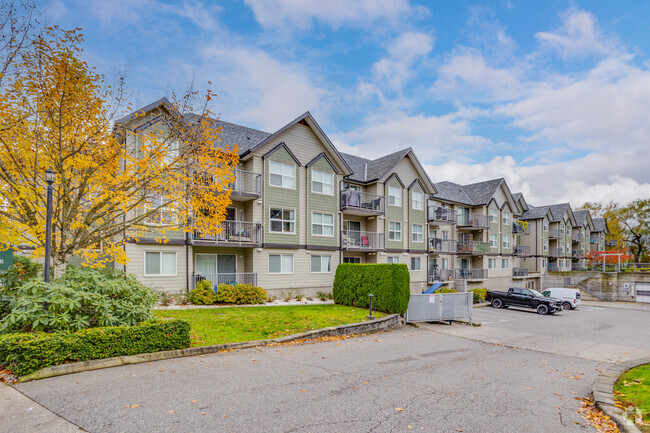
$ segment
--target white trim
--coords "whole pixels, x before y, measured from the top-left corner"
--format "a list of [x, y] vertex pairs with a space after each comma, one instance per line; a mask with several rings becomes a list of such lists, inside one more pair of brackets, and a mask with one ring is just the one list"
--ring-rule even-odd
[[[267, 271], [267, 275], [295, 274], [295, 263], [294, 254], [269, 254], [268, 256]], [[270, 257], [273, 256], [279, 256], [280, 258], [280, 265], [281, 271], [279, 272], [271, 272], [270, 269]], [[292, 259], [292, 271], [290, 272], [283, 272], [282, 267], [283, 259], [281, 259], [285, 256], [290, 256]]]
[[[423, 211], [424, 209], [424, 193], [420, 191], [411, 191], [411, 206], [413, 210]], [[414, 205], [416, 202], [415, 198], [414, 200], [415, 194], [417, 194], [421, 195], [421, 200], [416, 201], [421, 204], [421, 208], [416, 208]]]
[[[296, 233], [296, 213], [297, 213], [295, 208], [288, 208], [272, 206], [268, 207], [269, 212], [268, 217], [269, 215], [269, 224], [268, 231], [270, 234], [274, 234], [295, 235]], [[284, 211], [284, 210], [293, 211], [293, 231], [289, 232], [283, 231], [272, 231], [272, 221], [270, 213], [272, 209], [278, 209]], [[273, 219], [273, 221], [280, 221], [285, 222], [285, 220], [281, 220]], [[291, 222], [291, 219], [286, 221]]]
[[[297, 165], [275, 160], [269, 159], [268, 172], [269, 170], [269, 176], [268, 178], [270, 187], [282, 188], [285, 189], [296, 190], [297, 179], [296, 166]], [[273, 174], [278, 175], [271, 172], [271, 162], [279, 163], [280, 164], [290, 166], [293, 168], [293, 181], [294, 187], [289, 187], [281, 185], [276, 185], [271, 183], [271, 175]], [[284, 177], [289, 177], [282, 174], [280, 174], [283, 180], [284, 185]]]
[[[317, 237], [328, 237], [326, 238], [334, 237], [335, 229], [335, 219], [334, 214], [320, 211], [317, 212], [313, 211], [311, 213], [311, 226], [310, 224], [311, 235]], [[315, 213], [317, 213], [323, 215], [328, 215], [332, 217], [332, 235], [320, 234], [314, 234], [313, 230], [314, 224], [313, 218]], [[329, 226], [322, 223], [319, 225], [324, 226]]]
[[[402, 231], [402, 222], [400, 221], [389, 221], [388, 224], [388, 241], [393, 242], [403, 242]], [[390, 225], [391, 223], [395, 223], [400, 224], [400, 228], [399, 232], [390, 229]], [[392, 232], [399, 233], [400, 237], [399, 239], [390, 239], [390, 233]]]
[[[177, 251], [152, 250], [151, 250], [145, 250], [143, 253], [143, 276], [148, 277], [176, 277], [178, 274], [178, 256]], [[159, 261], [161, 274], [147, 274], [146, 266], [147, 262], [146, 257], [147, 253], [158, 253], [160, 258]], [[162, 253], [169, 253], [174, 254], [175, 258], [175, 274], [162, 274]]]
[[[328, 196], [334, 196], [336, 191], [335, 192], [336, 187], [335, 189], [336, 178], [335, 173], [321, 170], [314, 168], [312, 168], [311, 173], [311, 191], [312, 193], [317, 194]], [[313, 187], [314, 183], [314, 174], [315, 172], [319, 172], [324, 174], [328, 174], [332, 176], [332, 184], [331, 182], [332, 189], [332, 193], [330, 194], [323, 192], [314, 191]], [[324, 185], [329, 185], [331, 184], [327, 184], [322, 181], [316, 181]]]
[[[411, 241], [414, 243], [423, 243], [424, 241], [424, 225], [422, 224], [412, 223], [411, 226]], [[423, 240], [414, 240], [413, 237], [414, 234], [420, 234], [422, 239]], [[421, 232], [419, 233], [415, 233], [414, 228], [414, 226], [420, 226], [421, 228]]]
[[[403, 189], [392, 185], [388, 185], [388, 199], [387, 201], [389, 206], [398, 207], [402, 207], [403, 195]], [[391, 204], [390, 202], [391, 196], [390, 192], [392, 187], [393, 188], [400, 191], [399, 196], [399, 204]]]
[[[333, 265], [333, 259], [332, 255], [311, 255], [310, 260], [310, 273], [313, 274], [330, 274], [332, 273]], [[321, 271], [317, 272], [312, 270], [312, 258], [314, 258], [315, 257], [320, 257], [320, 263]], [[330, 270], [328, 271], [322, 271], [323, 267], [323, 259], [324, 257], [328, 257], [330, 261], [329, 266]]]

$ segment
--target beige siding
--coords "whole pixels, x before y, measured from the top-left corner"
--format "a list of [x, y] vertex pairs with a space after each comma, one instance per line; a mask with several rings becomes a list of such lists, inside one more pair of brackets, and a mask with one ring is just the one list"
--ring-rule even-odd
[[[149, 287], [154, 289], [172, 293], [186, 291], [186, 270], [185, 245], [148, 245], [129, 243], [126, 246], [126, 251], [130, 260], [126, 267], [126, 272], [133, 274], [142, 282]], [[145, 252], [149, 251], [154, 252], [159, 251], [176, 253], [176, 265], [177, 271], [175, 276], [145, 276]], [[190, 255], [189, 261], [190, 271], [193, 267], [192, 259]]]

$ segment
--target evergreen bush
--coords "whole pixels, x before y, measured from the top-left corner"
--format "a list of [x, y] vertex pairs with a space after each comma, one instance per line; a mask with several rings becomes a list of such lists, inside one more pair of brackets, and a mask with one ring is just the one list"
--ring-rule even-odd
[[215, 296], [214, 303], [246, 304], [262, 304], [266, 302], [268, 296], [266, 291], [260, 287], [254, 286], [250, 284], [240, 284], [234, 285], [226, 284], [222, 284], [218, 286]]
[[212, 305], [215, 301], [215, 293], [212, 287], [212, 283], [207, 280], [203, 280], [196, 283], [196, 288], [190, 291], [189, 298], [189, 302], [195, 305]]

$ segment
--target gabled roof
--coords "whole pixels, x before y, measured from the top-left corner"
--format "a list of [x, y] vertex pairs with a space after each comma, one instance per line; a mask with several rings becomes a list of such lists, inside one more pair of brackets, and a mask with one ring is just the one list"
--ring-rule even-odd
[[433, 194], [431, 198], [450, 201], [471, 206], [481, 206], [488, 205], [494, 196], [499, 187], [503, 186], [507, 201], [511, 210], [516, 209], [516, 204], [504, 178], [499, 178], [467, 185], [461, 185], [450, 182], [446, 182], [436, 183], [435, 185], [439, 192], [438, 194]]
[[438, 192], [432, 195], [432, 198], [442, 200], [449, 201], [453, 202], [472, 206], [473, 204], [470, 198], [464, 190], [462, 185], [447, 181], [436, 183], [435, 182], [435, 186]]
[[232, 147], [233, 144], [237, 144], [240, 155], [249, 150], [271, 135], [270, 133], [219, 120], [213, 120], [213, 125], [222, 128], [219, 135], [222, 145]]
[[472, 202], [475, 206], [482, 205], [487, 205], [498, 189], [504, 181], [504, 178], [500, 178], [463, 186], [464, 190]]
[[517, 202], [521, 202], [524, 212], [528, 210], [530, 208], [529, 207], [523, 196], [524, 195], [520, 192], [518, 193], [513, 193], [513, 197], [516, 203]]
[[604, 218], [593, 218], [594, 230], [593, 228], [592, 232], [604, 232], [609, 235], [609, 231], [606, 219]]
[[593, 231], [594, 227], [594, 223], [589, 210], [583, 209], [585, 210], [577, 210], [573, 212], [575, 220], [578, 226], [584, 226], [585, 224], [589, 226], [590, 231]]
[[539, 207], [529, 206], [528, 210], [518, 219], [522, 220], [526, 220], [543, 219], [545, 216], [550, 221], [553, 217], [548, 205]]
[[175, 111], [170, 101], [165, 97], [162, 98], [135, 111], [119, 119], [114, 124], [119, 125], [127, 123], [159, 107], [165, 107], [170, 113]]

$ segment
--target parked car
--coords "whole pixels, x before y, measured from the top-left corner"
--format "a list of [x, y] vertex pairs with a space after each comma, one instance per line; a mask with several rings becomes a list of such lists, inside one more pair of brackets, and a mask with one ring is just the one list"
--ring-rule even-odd
[[506, 308], [510, 306], [532, 308], [536, 310], [538, 314], [544, 315], [549, 313], [552, 314], [558, 311], [562, 310], [562, 303], [560, 299], [553, 298], [545, 296], [535, 290], [515, 287], [516, 288], [509, 288], [508, 292], [496, 291], [486, 291], [486, 300], [491, 303], [492, 307], [497, 308]]
[[569, 309], [573, 309], [579, 306], [581, 301], [581, 295], [579, 289], [563, 288], [550, 288], [543, 291], [542, 295], [549, 297], [557, 298], [561, 300], [563, 309], [567, 310]]

